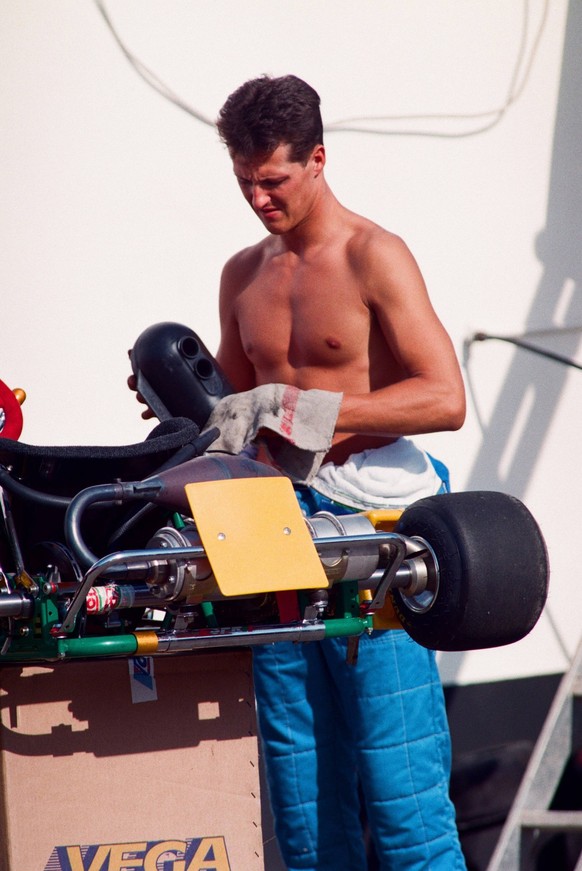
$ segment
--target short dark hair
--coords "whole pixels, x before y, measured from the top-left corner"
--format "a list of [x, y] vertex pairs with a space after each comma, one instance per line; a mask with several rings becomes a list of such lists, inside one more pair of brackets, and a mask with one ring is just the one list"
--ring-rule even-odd
[[218, 133], [232, 156], [236, 155], [247, 159], [257, 155], [271, 154], [280, 144], [289, 144], [291, 148], [291, 160], [305, 163], [313, 149], [324, 141], [319, 95], [310, 85], [292, 74], [273, 78], [265, 75], [246, 82], [229, 96], [220, 111], [217, 123]]

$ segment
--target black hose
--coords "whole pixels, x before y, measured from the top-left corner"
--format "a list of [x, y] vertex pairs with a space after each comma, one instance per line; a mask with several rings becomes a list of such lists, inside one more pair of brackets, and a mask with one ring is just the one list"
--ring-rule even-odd
[[71, 501], [71, 497], [65, 497], [34, 490], [13, 477], [8, 470], [4, 466], [0, 466], [0, 485], [10, 492], [26, 501], [33, 502], [44, 506], [63, 510], [67, 509]]

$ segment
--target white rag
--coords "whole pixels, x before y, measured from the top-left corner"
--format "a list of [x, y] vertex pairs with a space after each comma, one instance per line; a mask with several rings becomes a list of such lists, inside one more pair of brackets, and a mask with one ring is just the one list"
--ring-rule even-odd
[[436, 493], [441, 489], [442, 482], [426, 452], [415, 445], [410, 439], [401, 438], [385, 446], [351, 454], [343, 465], [339, 466], [329, 462], [321, 466], [310, 486], [325, 496], [344, 505], [361, 510], [371, 508], [402, 508], [417, 500]]
[[204, 431], [216, 426], [220, 431], [220, 435], [211, 446], [211, 450], [238, 454], [256, 438], [260, 430], [269, 430], [282, 438], [274, 442], [269, 440], [268, 449], [276, 466], [297, 483], [309, 484], [318, 470], [331, 444], [343, 394], [319, 389], [301, 390], [297, 387], [281, 384], [264, 384], [251, 390], [226, 396], [216, 405], [207, 423]]

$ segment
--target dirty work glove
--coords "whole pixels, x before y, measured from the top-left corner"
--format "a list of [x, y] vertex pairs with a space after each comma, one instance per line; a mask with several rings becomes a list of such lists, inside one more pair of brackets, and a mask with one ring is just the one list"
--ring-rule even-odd
[[266, 384], [244, 392], [227, 396], [221, 400], [214, 409], [205, 428], [218, 427], [221, 434], [212, 445], [212, 450], [237, 454], [255, 439], [260, 430], [268, 430], [285, 440], [280, 443], [269, 440], [269, 450], [276, 465], [297, 483], [309, 484], [317, 472], [325, 455], [330, 448], [343, 393], [316, 389], [304, 390], [284, 384]]

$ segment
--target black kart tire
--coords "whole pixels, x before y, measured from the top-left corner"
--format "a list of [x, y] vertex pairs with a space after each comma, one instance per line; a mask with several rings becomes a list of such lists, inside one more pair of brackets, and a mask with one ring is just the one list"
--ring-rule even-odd
[[391, 594], [396, 613], [404, 628], [415, 641], [427, 648], [445, 651], [456, 651], [496, 647], [516, 642], [528, 634], [537, 622], [546, 601], [549, 575], [548, 555], [540, 529], [528, 509], [516, 498], [503, 493], [486, 491], [473, 491], [438, 495], [419, 500], [406, 509], [398, 522], [395, 531], [408, 537], [420, 537], [428, 543], [438, 564], [438, 583], [432, 600], [407, 596], [397, 588]]

